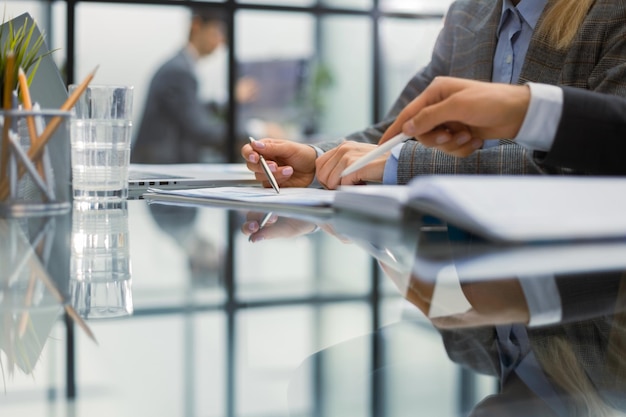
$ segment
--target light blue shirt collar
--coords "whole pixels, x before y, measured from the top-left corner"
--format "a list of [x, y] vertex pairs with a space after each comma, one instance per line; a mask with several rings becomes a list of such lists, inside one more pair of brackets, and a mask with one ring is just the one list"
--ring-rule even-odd
[[516, 7], [514, 6], [511, 0], [503, 0], [501, 16], [497, 32], [498, 36], [499, 36], [506, 17], [506, 11], [509, 10], [514, 13], [516, 8], [518, 13], [524, 22], [533, 30], [534, 30], [541, 15], [548, 1], [549, 0], [521, 0]]

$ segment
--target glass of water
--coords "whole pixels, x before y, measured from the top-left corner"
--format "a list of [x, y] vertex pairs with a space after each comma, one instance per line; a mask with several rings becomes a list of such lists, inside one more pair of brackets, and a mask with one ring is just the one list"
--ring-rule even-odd
[[[126, 199], [128, 195], [128, 168], [130, 161], [130, 151], [132, 128], [132, 112], [133, 86], [99, 85], [90, 85], [81, 96], [73, 109], [74, 113], [70, 125], [73, 200], [91, 201], [106, 200], [113, 201]], [[78, 86], [69, 85], [70, 94]]]

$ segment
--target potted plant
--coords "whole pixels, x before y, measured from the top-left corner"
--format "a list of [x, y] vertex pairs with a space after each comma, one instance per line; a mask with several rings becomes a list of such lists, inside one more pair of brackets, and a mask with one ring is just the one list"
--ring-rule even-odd
[[36, 27], [35, 21], [26, 17], [22, 25], [15, 27], [13, 19], [3, 24], [0, 33], [0, 75], [3, 79], [0, 83], [0, 97], [4, 97], [4, 90], [7, 83], [12, 90], [16, 89], [18, 69], [22, 68], [27, 75], [27, 79], [29, 86], [43, 57], [53, 52], [52, 50], [40, 55], [41, 48], [44, 44], [44, 36], [41, 34], [35, 38], [33, 37]]

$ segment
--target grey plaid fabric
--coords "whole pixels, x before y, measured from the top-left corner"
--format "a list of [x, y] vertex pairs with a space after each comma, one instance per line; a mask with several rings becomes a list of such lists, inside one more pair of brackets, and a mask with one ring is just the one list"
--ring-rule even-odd
[[[547, 41], [536, 35], [531, 40], [519, 83], [534, 82], [577, 87], [626, 97], [626, 2], [613, 0], [596, 0], [571, 46], [566, 50], [559, 51], [549, 45]], [[496, 32], [503, 0], [458, 0], [452, 4], [446, 15], [444, 26], [438, 37], [430, 63], [419, 71], [409, 82], [384, 120], [362, 131], [349, 135], [346, 139], [363, 142], [376, 143], [401, 109], [420, 93], [437, 76], [444, 75], [486, 81], [491, 80], [492, 64], [496, 43]], [[426, 148], [417, 142], [409, 141], [403, 148], [399, 160], [398, 183], [406, 183], [414, 176], [426, 174], [492, 174], [501, 175], [566, 174], [574, 172], [566, 167], [548, 168], [538, 162], [542, 155], [536, 155], [511, 141], [503, 141], [501, 146], [480, 150], [467, 158], [455, 158], [436, 150]], [[319, 146], [325, 150], [332, 148], [338, 142], [329, 142]]]

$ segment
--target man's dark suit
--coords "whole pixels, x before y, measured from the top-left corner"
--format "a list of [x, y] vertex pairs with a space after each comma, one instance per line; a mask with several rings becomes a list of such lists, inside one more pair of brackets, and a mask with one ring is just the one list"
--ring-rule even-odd
[[564, 87], [564, 95], [563, 112], [551, 151], [541, 160], [544, 165], [566, 166], [600, 175], [626, 175], [626, 99], [609, 95], [594, 93], [586, 90]]
[[195, 72], [195, 63], [189, 52], [184, 48], [159, 68], [152, 79], [147, 97], [143, 116], [131, 154], [131, 161], [141, 163], [192, 163], [199, 162], [200, 149], [204, 146], [219, 147], [223, 145], [225, 134], [224, 123], [210, 113], [197, 97], [198, 81]]

